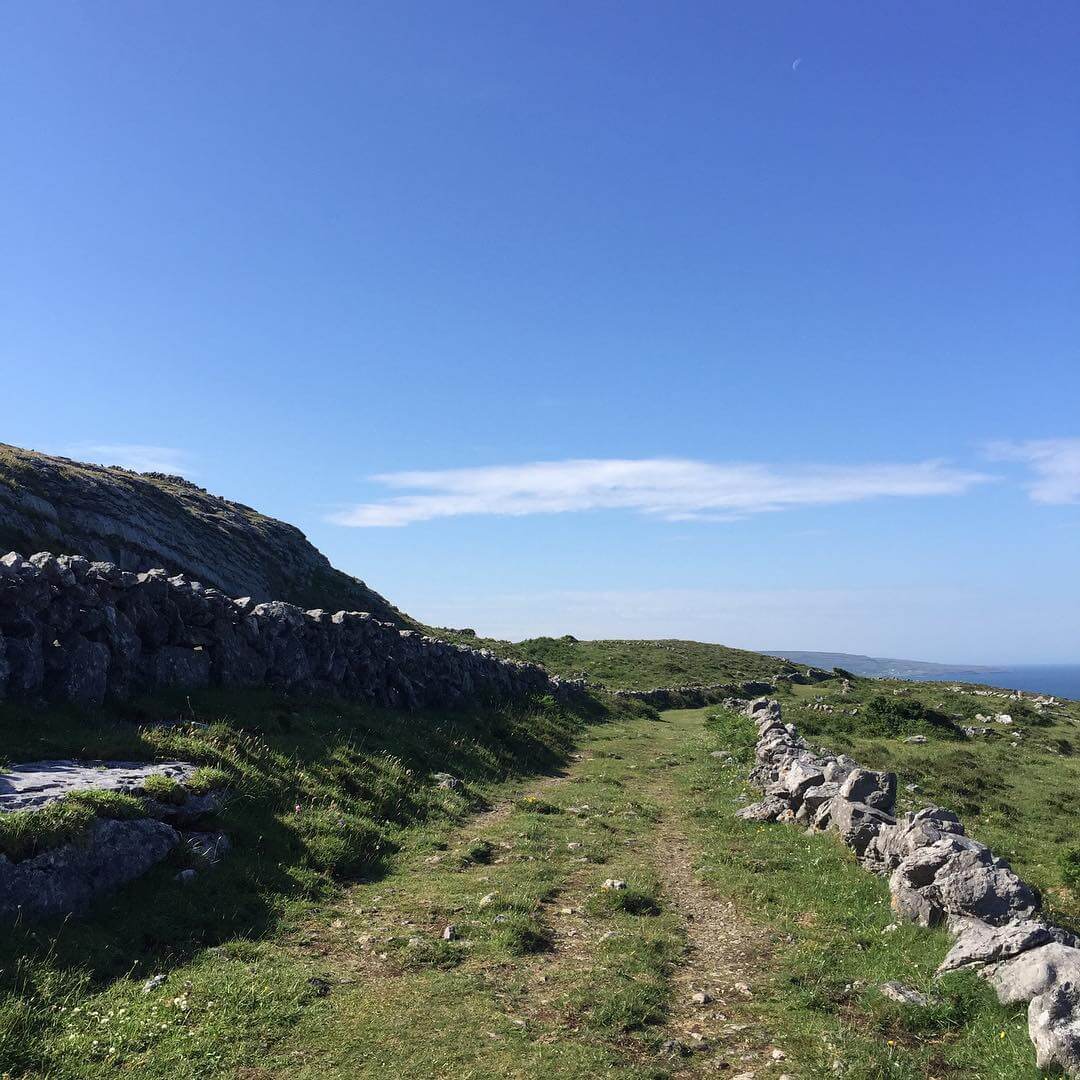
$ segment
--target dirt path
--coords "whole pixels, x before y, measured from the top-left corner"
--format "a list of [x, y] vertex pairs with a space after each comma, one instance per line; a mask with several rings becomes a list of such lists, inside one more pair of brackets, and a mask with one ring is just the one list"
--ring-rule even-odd
[[753, 999], [755, 976], [766, 957], [766, 945], [731, 902], [720, 899], [699, 881], [693, 870], [693, 849], [677, 824], [668, 819], [655, 835], [655, 859], [668, 900], [676, 907], [686, 927], [687, 945], [683, 960], [673, 975], [668, 1026], [684, 1057], [683, 1066], [674, 1072], [681, 1077], [699, 1075], [705, 1057], [708, 1069], [757, 1074], [763, 1068], [774, 1069], [785, 1053], [754, 1027], [733, 1018], [732, 1013]]
[[[591, 728], [562, 772], [512, 786], [488, 809], [450, 829], [434, 847], [413, 851], [385, 880], [352, 888], [337, 908], [312, 921], [291, 943], [329, 972], [335, 985], [320, 1018], [314, 1016], [269, 1076], [336, 1078], [375, 1076], [392, 1050], [403, 1077], [510, 1076], [579, 1077], [606, 1071], [621, 1076], [721, 1076], [778, 1080], [783, 1071], [782, 1051], [747, 1019], [766, 952], [739, 913], [700, 882], [694, 871], [695, 849], [679, 805], [677, 777], [691, 759], [700, 715], [658, 722], [640, 718]], [[655, 918], [620, 905], [619, 897], [656, 897]], [[625, 878], [627, 890], [605, 892], [604, 882]], [[651, 960], [655, 951], [677, 962]]]

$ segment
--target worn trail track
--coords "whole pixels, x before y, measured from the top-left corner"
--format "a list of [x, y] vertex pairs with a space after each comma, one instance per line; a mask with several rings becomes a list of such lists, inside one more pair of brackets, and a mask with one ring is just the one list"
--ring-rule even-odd
[[[452, 829], [435, 855], [417, 854], [381, 882], [352, 889], [335, 916], [306, 926], [291, 945], [331, 971], [338, 984], [357, 996], [347, 1007], [361, 1013], [376, 996], [391, 997], [417, 978], [390, 945], [395, 935], [437, 938], [444, 922], [469, 918], [480, 896], [512, 892], [520, 872], [549, 874], [534, 911], [548, 938], [543, 950], [486, 962], [472, 953], [461, 968], [437, 976], [442, 982], [482, 996], [496, 1012], [538, 1046], [564, 1047], [568, 1041], [601, 1048], [626, 1062], [615, 1074], [776, 1078], [783, 1073], [784, 1051], [752, 1021], [752, 1001], [768, 947], [733, 904], [715, 895], [696, 875], [691, 823], [682, 816], [677, 779], [691, 760], [697, 722], [637, 722], [625, 733], [616, 723], [589, 730], [563, 772], [529, 781], [511, 795]], [[597, 1034], [573, 1004], [575, 988], [588, 987], [612, 958], [603, 949], [623, 932], [589, 909], [599, 883], [615, 866], [632, 878], [636, 869], [660, 883], [661, 910], [674, 915], [684, 949], [667, 976], [667, 1003], [659, 1024], [620, 1036]], [[344, 1032], [317, 1053], [305, 1046], [285, 1055], [290, 1067], [250, 1075], [334, 1078], [373, 1075], [356, 1066], [348, 1070], [339, 1044], [353, 1039], [344, 1003], [334, 1000], [327, 1018]], [[544, 817], [545, 826], [574, 839], [557, 841], [551, 860], [527, 854], [529, 826], [520, 813], [523, 795], [560, 804], [559, 816]], [[469, 1066], [414, 1074], [426, 1076], [495, 1076], [500, 1069], [484, 1065], [486, 1046], [478, 1045]], [[491, 844], [490, 861], [451, 870], [452, 853], [479, 840]], [[615, 809], [576, 804], [578, 794], [601, 790], [616, 794]], [[587, 1074], [555, 1065], [544, 1076], [563, 1077]], [[493, 1029], [484, 1035], [496, 1048], [507, 1037]], [[600, 856], [589, 849], [604, 841], [611, 853]]]

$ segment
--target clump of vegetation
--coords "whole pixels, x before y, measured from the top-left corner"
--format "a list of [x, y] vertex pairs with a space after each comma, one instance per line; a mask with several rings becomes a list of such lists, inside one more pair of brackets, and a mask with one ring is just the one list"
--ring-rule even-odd
[[561, 812], [560, 808], [552, 803], [530, 794], [523, 797], [517, 803], [518, 808], [527, 812], [537, 814], [556, 814]]
[[521, 956], [549, 951], [552, 945], [552, 936], [550, 930], [541, 923], [535, 913], [513, 911], [500, 914], [491, 934], [491, 944], [512, 956]]
[[495, 849], [491, 842], [483, 838], [473, 838], [454, 853], [454, 862], [461, 867], [465, 867], [476, 864], [487, 864], [491, 862]]
[[184, 786], [173, 778], [164, 775], [154, 774], [145, 778], [142, 783], [142, 790], [149, 797], [157, 801], [172, 805], [179, 805], [187, 800], [187, 792]]
[[602, 889], [591, 895], [587, 903], [587, 909], [591, 915], [602, 917], [610, 917], [619, 913], [637, 916], [657, 916], [661, 911], [657, 887], [647, 888], [629, 887], [622, 889]]
[[917, 699], [903, 696], [889, 696], [879, 693], [869, 699], [860, 718], [859, 728], [863, 734], [894, 737], [954, 731], [955, 725], [946, 717]]
[[402, 952], [401, 961], [406, 970], [418, 970], [426, 968], [432, 968], [440, 970], [448, 970], [458, 966], [464, 958], [465, 952], [460, 942], [424, 937], [410, 940]]
[[1059, 858], [1059, 865], [1063, 882], [1070, 888], [1075, 889], [1080, 888], [1080, 848], [1071, 848], [1062, 852]]
[[13, 861], [21, 861], [81, 838], [97, 817], [128, 819], [147, 816], [141, 799], [120, 792], [87, 790], [73, 793], [40, 809], [15, 811], [0, 814], [0, 852]]

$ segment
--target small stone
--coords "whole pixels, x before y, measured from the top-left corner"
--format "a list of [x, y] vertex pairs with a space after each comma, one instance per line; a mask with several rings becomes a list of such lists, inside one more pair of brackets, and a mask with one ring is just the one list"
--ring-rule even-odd
[[694, 993], [691, 1000], [694, 1004], [701, 1005], [705, 1005], [709, 1003], [713, 1000], [712, 996], [707, 992], [700, 992]]
[[197, 876], [197, 871], [192, 868], [188, 868], [181, 871], [176, 875], [175, 880], [184, 885], [189, 885], [193, 883]]
[[691, 1052], [690, 1048], [679, 1040], [675, 1039], [670, 1039], [663, 1042], [660, 1047], [661, 1053], [672, 1056], [688, 1056]]
[[457, 940], [458, 936], [457, 929], [454, 924], [449, 924], [443, 929], [441, 937], [445, 941], [450, 941]]
[[152, 977], [145, 982], [142, 987], [142, 993], [148, 994], [161, 985], [166, 981], [167, 976], [162, 973]]
[[880, 984], [878, 988], [881, 994], [891, 1000], [899, 1003], [923, 1007], [928, 1004], [928, 998], [923, 994], [896, 981], [891, 981]]
[[603, 890], [614, 891], [624, 890], [628, 888], [626, 880], [608, 878], [605, 880], [601, 887]]
[[480, 909], [484, 909], [494, 903], [496, 899], [496, 893], [488, 893], [480, 899], [478, 906]]

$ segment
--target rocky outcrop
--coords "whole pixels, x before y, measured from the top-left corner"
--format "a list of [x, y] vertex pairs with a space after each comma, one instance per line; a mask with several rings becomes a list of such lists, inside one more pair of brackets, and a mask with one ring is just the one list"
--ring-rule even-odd
[[332, 694], [393, 707], [448, 706], [475, 698], [520, 698], [532, 694], [575, 692], [581, 684], [559, 681], [534, 664], [499, 659], [490, 652], [447, 643], [380, 621], [368, 612], [305, 610], [281, 601], [258, 603], [251, 597], [232, 599], [219, 590], [160, 569], [135, 574], [112, 563], [41, 553], [26, 558], [12, 552], [0, 559], [0, 698], [93, 704], [169, 687], [193, 689], [208, 686], [268, 686], [295, 692]]
[[182, 762], [147, 763], [118, 761], [49, 759], [15, 765], [0, 774], [0, 812], [37, 809], [77, 791], [112, 791], [124, 793], [140, 793], [148, 777], [161, 777], [181, 784], [195, 772], [195, 766]]
[[849, 758], [812, 750], [791, 725], [783, 724], [779, 702], [762, 699], [750, 703], [744, 711], [757, 727], [756, 759], [750, 779], [765, 791], [763, 799], [738, 811], [738, 817], [751, 821], [802, 822], [811, 832], [833, 829], [867, 869], [887, 877], [893, 910], [902, 918], [926, 926], [945, 925], [955, 937], [938, 973], [976, 968], [991, 982], [1003, 1004], [1029, 1003], [1029, 1030], [1040, 1068], [1058, 1067], [1080, 1077], [1080, 942], [1072, 933], [1038, 920], [1039, 894], [985, 845], [967, 836], [958, 816], [940, 807], [927, 807], [895, 818], [896, 774], [864, 770]]
[[256, 601], [283, 600], [305, 608], [361, 610], [408, 629], [416, 624], [363, 582], [335, 569], [297, 528], [210, 493], [179, 477], [85, 464], [0, 444], [0, 549], [80, 554], [137, 573], [157, 567], [201, 581], [231, 596], [250, 596]]
[[0, 920], [22, 918], [31, 921], [55, 915], [81, 912], [97, 897], [139, 877], [167, 856], [180, 840], [180, 834], [172, 826], [153, 819], [117, 820], [100, 818], [92, 822], [85, 837], [34, 857], [15, 862], [0, 854]]

